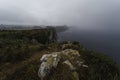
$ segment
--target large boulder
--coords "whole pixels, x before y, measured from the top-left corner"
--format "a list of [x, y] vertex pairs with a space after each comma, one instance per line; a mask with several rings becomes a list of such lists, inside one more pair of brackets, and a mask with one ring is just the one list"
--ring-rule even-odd
[[[58, 52], [53, 52], [50, 54], [46, 54], [41, 57], [41, 60], [40, 58], [41, 63], [40, 67], [38, 71], [38, 76], [42, 79], [40, 80], [44, 80], [45, 77], [47, 77], [47, 75], [52, 74], [54, 74], [50, 71], [54, 68], [60, 68], [58, 67], [62, 64], [58, 64], [61, 63], [63, 64], [62, 68], [64, 69], [65, 67], [63, 66], [67, 66], [67, 69], [66, 70], [70, 71], [71, 77], [72, 75], [73, 80], [79, 80], [79, 75], [78, 77], [79, 74], [77, 72], [77, 66], [83, 66], [83, 61], [80, 56], [79, 52], [76, 50], [69, 49], [65, 49], [65, 50]], [[84, 67], [87, 67], [87, 65], [84, 65]]]

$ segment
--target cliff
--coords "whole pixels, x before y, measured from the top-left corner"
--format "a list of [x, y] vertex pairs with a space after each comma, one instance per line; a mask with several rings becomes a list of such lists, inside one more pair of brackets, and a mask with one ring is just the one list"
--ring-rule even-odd
[[81, 45], [80, 43], [76, 42], [68, 42], [70, 41], [60, 43], [56, 42], [56, 35], [54, 31], [50, 34], [55, 36], [49, 36], [49, 30], [51, 31], [51, 29], [46, 29], [48, 30], [37, 30], [17, 31], [4, 31], [0, 32], [0, 80], [120, 80], [120, 71], [118, 66], [117, 65], [111, 58], [104, 54], [89, 50]]

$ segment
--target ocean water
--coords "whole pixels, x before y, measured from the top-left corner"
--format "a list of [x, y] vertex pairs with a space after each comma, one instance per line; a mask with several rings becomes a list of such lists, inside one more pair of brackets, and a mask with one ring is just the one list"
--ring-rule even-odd
[[59, 40], [62, 41], [78, 41], [84, 46], [87, 48], [94, 50], [98, 52], [101, 52], [106, 54], [113, 58], [113, 60], [117, 62], [119, 65], [120, 63], [120, 34], [119, 30], [88, 30], [84, 29], [76, 28], [73, 27], [66, 31], [58, 34], [59, 36]]

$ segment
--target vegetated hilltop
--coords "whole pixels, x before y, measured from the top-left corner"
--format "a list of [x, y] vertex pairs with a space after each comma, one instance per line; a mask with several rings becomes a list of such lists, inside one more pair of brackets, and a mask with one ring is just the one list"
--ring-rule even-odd
[[[38, 71], [42, 63], [43, 62], [39, 60], [46, 54], [51, 55], [49, 54], [57, 53], [62, 52], [62, 55], [63, 55], [67, 53], [67, 49], [68, 50], [68, 54], [75, 54], [75, 53], [80, 55], [79, 57], [77, 56], [63, 56], [65, 57], [61, 56], [60, 60], [58, 60], [58, 63], [56, 67], [51, 67], [51, 69], [46, 72], [47, 74], [44, 78], [44, 80], [77, 80], [77, 74], [79, 79], [80, 80], [120, 80], [120, 73], [119, 69], [116, 64], [112, 59], [105, 55], [97, 52], [88, 50], [88, 49], [83, 47], [80, 43], [76, 42], [64, 42], [58, 43], [57, 40], [57, 34], [55, 29], [53, 28], [44, 28], [46, 29], [22, 30], [4, 30], [0, 31], [0, 80], [39, 80], [43, 79], [38, 76]], [[73, 65], [73, 66], [72, 70], [67, 64], [69, 64]], [[52, 60], [54, 58], [47, 58], [50, 60], [45, 60], [45, 62]], [[69, 50], [73, 50], [73, 53], [69, 52]], [[80, 65], [76, 64], [78, 63], [82, 63]], [[73, 75], [73, 72], [77, 72], [75, 73]], [[54, 54], [55, 57], [56, 54]]]

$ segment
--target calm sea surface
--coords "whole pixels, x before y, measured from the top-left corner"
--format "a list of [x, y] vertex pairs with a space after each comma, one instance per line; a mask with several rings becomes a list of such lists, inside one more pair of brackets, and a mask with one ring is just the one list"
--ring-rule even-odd
[[95, 50], [99, 52], [105, 53], [106, 54], [113, 58], [119, 65], [120, 63], [120, 32], [118, 31], [100, 30], [102, 31], [97, 30], [99, 31], [95, 30], [82, 30], [78, 28], [70, 28], [70, 29], [64, 32], [60, 33], [59, 34], [59, 40], [62, 41], [79, 41], [81, 44], [90, 49]]

